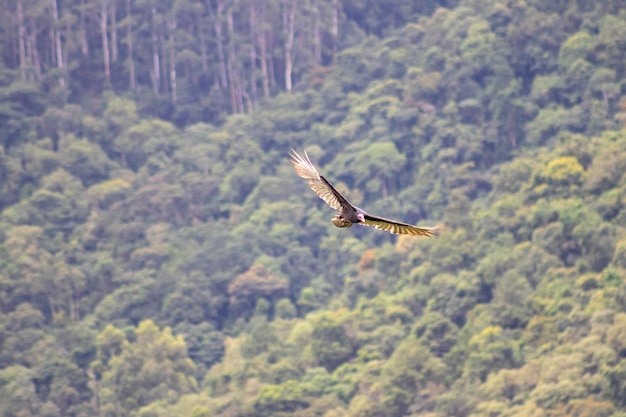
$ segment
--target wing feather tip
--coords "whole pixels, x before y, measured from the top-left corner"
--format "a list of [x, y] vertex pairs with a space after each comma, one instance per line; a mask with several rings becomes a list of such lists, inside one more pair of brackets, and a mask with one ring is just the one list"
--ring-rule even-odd
[[434, 237], [438, 238], [440, 236], [441, 230], [441, 226], [439, 225], [436, 226], [428, 228], [429, 234], [426, 236], [430, 237]]

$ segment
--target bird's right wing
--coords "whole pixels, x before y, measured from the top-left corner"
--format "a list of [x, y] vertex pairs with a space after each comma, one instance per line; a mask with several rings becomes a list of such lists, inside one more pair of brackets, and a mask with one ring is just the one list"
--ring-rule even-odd
[[304, 157], [300, 156], [293, 148], [290, 152], [291, 161], [298, 176], [309, 180], [308, 184], [313, 191], [332, 208], [339, 211], [345, 209], [352, 208], [352, 205], [320, 174], [310, 160], [305, 150]]
[[397, 221], [375, 216], [367, 214], [364, 217], [364, 222], [359, 224], [373, 227], [377, 229], [387, 231], [394, 234], [403, 234], [416, 236], [435, 237], [439, 235], [439, 227], [421, 227]]

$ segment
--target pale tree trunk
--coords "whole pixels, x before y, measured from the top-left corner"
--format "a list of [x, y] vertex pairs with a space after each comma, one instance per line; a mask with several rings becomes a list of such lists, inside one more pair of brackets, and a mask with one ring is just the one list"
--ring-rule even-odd
[[292, 87], [293, 59], [293, 48], [295, 32], [295, 19], [297, 4], [295, 0], [292, 0], [289, 10], [286, 6], [283, 10], [283, 21], [285, 32], [285, 87], [286, 91], [291, 91]]
[[[273, 39], [272, 38], [272, 42], [269, 42], [270, 48], [269, 47], [270, 52], [268, 55], [268, 60], [267, 58], [268, 66], [268, 70], [270, 88], [276, 85], [276, 75], [274, 65], [274, 61], [271, 52], [271, 46], [274, 45]], [[270, 32], [267, 36], [271, 36]]]
[[[228, 91], [230, 98], [230, 108], [233, 113], [237, 113], [237, 100], [235, 97], [235, 87], [233, 81], [235, 77], [233, 66], [233, 55], [235, 54], [232, 37], [229, 37], [228, 44], [228, 59], [226, 63], [226, 70], [228, 77]], [[233, 35], [230, 31], [230, 23], [232, 20], [232, 14], [229, 10], [228, 17], [228, 23], [229, 35]]]
[[256, 60], [256, 52], [253, 44], [250, 47], [250, 60], [252, 64], [252, 68], [250, 70], [250, 93], [249, 97], [251, 101], [250, 105], [250, 109], [253, 110], [257, 101], [257, 95], [256, 74], [256, 70], [255, 66]]
[[85, 0], [81, 0], [80, 24], [79, 35], [82, 55], [86, 57], [89, 55], [89, 49], [87, 35], [86, 27], [85, 4]]
[[227, 16], [228, 38], [228, 47], [229, 51], [227, 63], [228, 82], [230, 99], [231, 99], [231, 107], [233, 114], [238, 112], [243, 113], [243, 105], [239, 105], [240, 101], [240, 96], [238, 87], [235, 84], [237, 80], [235, 74], [234, 61], [235, 63], [236, 56], [234, 40], [234, 26], [232, 8], [229, 8]]
[[[161, 58], [160, 61], [161, 66], [160, 73], [162, 74], [161, 81], [161, 87], [163, 92], [167, 94], [170, 90], [170, 86], [168, 81], [169, 67], [169, 57], [163, 33], [158, 33], [157, 36], [158, 43]], [[167, 28], [167, 20], [165, 24]]]
[[31, 58], [33, 67], [34, 67], [37, 81], [41, 81], [42, 77], [41, 61], [38, 50], [36, 46], [36, 32], [32, 32], [27, 37], [27, 49], [29, 52], [28, 54]]
[[61, 87], [65, 87], [66, 83], [65, 80], [65, 76], [63, 73], [64, 65], [63, 56], [63, 52], [61, 40], [61, 36], [59, 26], [59, 17], [57, 0], [51, 0], [52, 7], [53, 21], [54, 26], [53, 31], [55, 52], [56, 58], [57, 68], [62, 71], [59, 80]]
[[109, 48], [107, 28], [108, 10], [108, 0], [103, 0], [101, 4], [100, 25], [102, 41], [103, 58], [104, 62], [104, 68], [105, 80], [107, 84], [110, 84], [110, 61]]
[[[56, 60], [55, 35], [55, 31], [53, 27], [49, 27], [49, 47], [46, 51], [46, 55], [44, 57], [44, 63], [50, 63], [51, 67], [57, 65]], [[36, 42], [33, 44], [36, 46]], [[37, 39], [35, 36], [35, 41]]]
[[[67, 62], [69, 61], [68, 54], [70, 51], [70, 47], [65, 47], [63, 51], [63, 58], [64, 66], [67, 67]], [[71, 24], [70, 25], [71, 20], [67, 19], [65, 23], [65, 33], [69, 34], [73, 34], [73, 28]]]
[[116, 12], [117, 14], [116, 5], [116, 0], [111, 1], [111, 10], [110, 14], [111, 26], [111, 62], [117, 62], [118, 58], [118, 48], [117, 29]]
[[332, 27], [331, 32], [333, 39], [332, 52], [333, 58], [337, 51], [338, 43], [338, 0], [332, 0]]
[[131, 0], [126, 0], [126, 12], [128, 20], [127, 33], [128, 56], [129, 68], [129, 82], [131, 90], [135, 93], [136, 87], [136, 81], [133, 49], [132, 28], [133, 22], [131, 12]]
[[26, 40], [26, 32], [24, 20], [22, 0], [17, 0], [17, 13], [18, 35], [19, 62], [20, 71], [22, 79], [27, 79], [26, 66], [27, 68], [26, 57], [26, 48], [25, 44]]
[[177, 103], [177, 90], [176, 57], [175, 30], [176, 32], [177, 23], [175, 17], [171, 13], [167, 18], [167, 25], [169, 33], [169, 63], [170, 81], [171, 95], [173, 103]]
[[244, 89], [242, 93], [244, 100], [245, 98], [246, 109], [247, 107], [247, 112], [251, 114], [254, 110], [254, 105], [251, 97]]
[[258, 39], [261, 57], [260, 55], [260, 59], [263, 91], [264, 97], [270, 97], [270, 87], [268, 70], [267, 59], [268, 61], [267, 46], [265, 24], [266, 19], [265, 16], [265, 1], [261, 5], [261, 13], [260, 17], [261, 25], [260, 30], [258, 34]]
[[35, 51], [33, 50], [33, 46], [31, 42], [31, 34], [27, 27], [26, 29], [25, 38], [25, 54], [28, 64], [32, 66], [35, 71], [35, 76], [38, 81], [40, 79], [37, 72], [37, 68], [35, 64]]
[[224, 42], [222, 32], [222, 24], [221, 20], [223, 11], [226, 4], [222, 0], [218, 0], [216, 8], [214, 12], [209, 1], [208, 8], [213, 22], [216, 39], [218, 57], [219, 61], [220, 77], [220, 86], [225, 89], [228, 88], [228, 83], [226, 63], [224, 48]]
[[250, 18], [250, 62], [251, 68], [249, 72], [250, 78], [250, 96], [248, 96], [250, 101], [249, 106], [250, 107], [249, 112], [253, 110], [257, 97], [256, 84], [256, 59], [257, 61], [255, 42], [257, 37], [256, 34], [258, 32], [257, 25], [257, 20], [256, 11], [254, 6], [254, 2], [251, 2], [250, 7], [249, 20]]
[[153, 89], [155, 94], [158, 95], [159, 93], [160, 79], [160, 63], [158, 43], [158, 37], [156, 31], [156, 27], [155, 23], [156, 17], [156, 8], [151, 6], [152, 26], [151, 28], [152, 32], [152, 44], [153, 68], [151, 72], [152, 74]]

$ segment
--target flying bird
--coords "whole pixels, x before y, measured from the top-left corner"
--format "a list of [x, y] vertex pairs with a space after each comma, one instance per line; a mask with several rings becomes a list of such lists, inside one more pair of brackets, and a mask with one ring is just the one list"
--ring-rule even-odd
[[429, 237], [438, 236], [439, 232], [438, 227], [420, 227], [405, 223], [380, 217], [370, 215], [366, 212], [348, 202], [319, 172], [311, 162], [305, 149], [303, 158], [293, 148], [290, 152], [291, 161], [298, 176], [309, 180], [308, 184], [315, 193], [332, 208], [340, 212], [330, 220], [337, 228], [350, 227], [356, 223], [397, 234], [403, 234]]

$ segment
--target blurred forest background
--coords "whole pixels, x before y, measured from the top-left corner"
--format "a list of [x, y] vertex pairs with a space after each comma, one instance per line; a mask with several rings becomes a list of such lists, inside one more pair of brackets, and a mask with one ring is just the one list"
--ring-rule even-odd
[[[626, 416], [626, 0], [392, 0], [3, 0], [0, 18], [0, 416], [205, 417], [233, 416], [468, 417]], [[445, 224], [439, 240], [398, 237], [361, 226], [339, 231], [328, 221], [333, 214], [293, 172], [286, 155], [290, 147], [307, 148], [314, 162], [353, 202], [377, 214], [425, 225]]]

